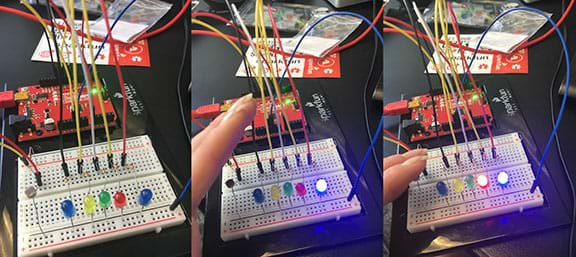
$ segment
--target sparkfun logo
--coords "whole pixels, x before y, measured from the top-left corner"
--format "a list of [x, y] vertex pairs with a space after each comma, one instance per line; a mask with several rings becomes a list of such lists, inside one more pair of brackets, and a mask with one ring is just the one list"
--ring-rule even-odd
[[518, 112], [518, 108], [516, 104], [512, 102], [511, 103], [512, 96], [511, 92], [509, 90], [505, 89], [501, 89], [499, 90], [500, 96], [498, 97], [493, 97], [492, 102], [496, 103], [500, 103], [504, 105], [505, 108], [508, 115], [509, 116], [514, 116]]
[[304, 105], [307, 107], [314, 108], [318, 111], [320, 117], [323, 122], [328, 122], [332, 117], [332, 113], [330, 109], [327, 106], [326, 100], [324, 96], [317, 93], [313, 93], [315, 94], [312, 94], [313, 102], [308, 102]]
[[[135, 89], [132, 84], [125, 83], [126, 94], [127, 98], [127, 102], [134, 116], [142, 116], [144, 113], [144, 107], [143, 102], [135, 98], [136, 93]], [[115, 93], [114, 96], [116, 98], [122, 99], [122, 94], [120, 93]]]

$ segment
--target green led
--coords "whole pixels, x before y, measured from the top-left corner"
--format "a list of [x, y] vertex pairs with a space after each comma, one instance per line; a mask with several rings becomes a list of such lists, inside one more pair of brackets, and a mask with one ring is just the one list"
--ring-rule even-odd
[[94, 95], [96, 95], [98, 93], [98, 89], [96, 88], [92, 88], [91, 90], [91, 94]]
[[476, 94], [473, 94], [471, 98], [473, 101], [477, 101], [479, 98], [480, 97]]
[[286, 99], [285, 101], [285, 105], [291, 105], [293, 101], [291, 100], [293, 99]]
[[99, 195], [99, 204], [101, 208], [105, 209], [111, 206], [111, 195], [110, 193], [106, 191], [102, 191]]

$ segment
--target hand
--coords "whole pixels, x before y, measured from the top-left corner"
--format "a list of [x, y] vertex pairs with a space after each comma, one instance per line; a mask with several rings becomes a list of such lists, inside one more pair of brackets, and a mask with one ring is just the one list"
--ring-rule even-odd
[[395, 155], [384, 158], [383, 164], [384, 170], [384, 205], [394, 200], [404, 192], [410, 182], [415, 180], [426, 167], [427, 155], [427, 149], [417, 149], [405, 153], [401, 155]]
[[253, 120], [256, 112], [256, 103], [253, 98], [251, 93], [237, 100], [228, 111], [218, 117], [200, 133], [192, 139], [191, 163], [192, 171], [192, 183], [191, 187], [192, 195], [192, 256], [197, 257], [201, 256], [201, 249], [199, 229], [196, 223], [196, 210], [200, 202], [220, 173], [224, 164], [225, 164], [232, 154], [233, 150], [242, 137], [244, 130]]

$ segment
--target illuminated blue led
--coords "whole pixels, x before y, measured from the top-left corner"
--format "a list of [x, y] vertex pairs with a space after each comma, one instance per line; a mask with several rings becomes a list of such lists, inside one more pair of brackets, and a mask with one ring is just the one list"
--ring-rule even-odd
[[64, 216], [67, 218], [71, 218], [75, 216], [76, 212], [75, 206], [74, 205], [72, 201], [67, 199], [62, 202], [61, 201], [61, 206], [60, 206]]
[[320, 193], [325, 193], [327, 189], [327, 184], [326, 180], [322, 179], [320, 179], [316, 181], [315, 187], [317, 192]]
[[149, 205], [151, 201], [153, 196], [153, 192], [149, 189], [146, 188], [141, 191], [138, 197], [138, 203], [142, 206], [144, 207]]
[[499, 172], [497, 176], [497, 180], [500, 185], [507, 185], [509, 181], [509, 175], [505, 172]]

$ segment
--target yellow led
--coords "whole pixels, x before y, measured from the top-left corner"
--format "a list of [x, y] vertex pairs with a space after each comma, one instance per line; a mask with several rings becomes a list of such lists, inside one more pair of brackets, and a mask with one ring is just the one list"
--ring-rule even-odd
[[277, 201], [280, 199], [281, 195], [281, 191], [279, 186], [277, 185], [273, 185], [271, 188], [271, 196], [272, 200]]
[[96, 211], [96, 207], [97, 203], [95, 198], [93, 195], [89, 194], [83, 200], [84, 208], [84, 212], [87, 214], [91, 215], [95, 213]]
[[453, 180], [454, 191], [459, 193], [463, 191], [464, 191], [464, 186], [465, 188], [464, 182], [459, 178], [457, 178]]

